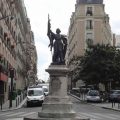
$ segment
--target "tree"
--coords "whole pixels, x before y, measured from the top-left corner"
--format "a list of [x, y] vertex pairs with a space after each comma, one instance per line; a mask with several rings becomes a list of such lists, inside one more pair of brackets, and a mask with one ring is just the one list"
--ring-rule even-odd
[[76, 66], [73, 73], [74, 77], [74, 78], [75, 83], [78, 79], [82, 79], [86, 84], [94, 84], [103, 83], [107, 86], [107, 85], [110, 80], [119, 81], [120, 81], [120, 51], [115, 49], [115, 47], [108, 45], [102, 45], [98, 44], [96, 45], [92, 45], [87, 49], [86, 50], [84, 56], [78, 57], [74, 57], [70, 62], [70, 64], [74, 64]]

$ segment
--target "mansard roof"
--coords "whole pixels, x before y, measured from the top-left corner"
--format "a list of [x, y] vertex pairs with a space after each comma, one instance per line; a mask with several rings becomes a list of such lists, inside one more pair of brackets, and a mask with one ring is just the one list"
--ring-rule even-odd
[[103, 4], [103, 0], [77, 0], [77, 4]]

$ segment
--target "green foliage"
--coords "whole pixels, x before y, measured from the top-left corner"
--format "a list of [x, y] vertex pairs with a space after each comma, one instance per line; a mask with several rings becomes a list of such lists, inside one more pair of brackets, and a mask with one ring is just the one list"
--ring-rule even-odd
[[17, 96], [17, 92], [15, 91], [13, 91], [12, 100], [16, 100], [15, 99]]
[[17, 95], [21, 95], [22, 90], [20, 89], [17, 90]]
[[70, 61], [70, 65], [72, 64], [76, 66], [71, 72], [74, 74], [72, 74], [75, 82], [76, 81], [79, 79], [82, 79], [85, 83], [90, 84], [98, 84], [99, 82], [106, 83], [110, 80], [120, 81], [120, 50], [116, 50], [116, 48], [112, 46], [108, 45], [102, 45], [96, 44], [98, 45], [93, 45], [88, 47], [90, 48], [86, 49], [84, 56], [80, 57], [75, 57]]

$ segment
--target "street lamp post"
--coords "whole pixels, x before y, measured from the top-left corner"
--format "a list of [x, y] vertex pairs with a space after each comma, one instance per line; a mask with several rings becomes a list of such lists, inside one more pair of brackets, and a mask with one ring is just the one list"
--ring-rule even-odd
[[13, 107], [12, 106], [12, 102], [13, 94], [13, 83], [14, 73], [14, 69], [12, 68], [10, 68], [10, 72], [11, 84], [10, 94], [9, 99], [10, 105], [9, 103], [9, 108]]
[[[3, 103], [2, 98], [2, 94], [0, 92], [0, 101], [1, 111], [2, 109], [2, 101]], [[2, 67], [0, 63], [0, 81], [1, 79], [1, 73], [2, 69], [1, 71]], [[0, 61], [1, 63], [1, 58]]]

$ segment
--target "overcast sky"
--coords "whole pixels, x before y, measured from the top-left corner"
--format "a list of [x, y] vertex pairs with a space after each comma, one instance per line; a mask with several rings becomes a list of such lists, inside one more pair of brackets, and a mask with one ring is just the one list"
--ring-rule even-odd
[[[35, 41], [36, 49], [37, 47], [38, 63], [38, 78], [41, 79], [46, 80], [48, 79], [48, 75], [45, 71], [45, 69], [47, 69], [51, 62], [52, 57], [51, 54], [49, 47], [48, 49], [49, 41], [49, 40], [47, 36], [47, 27], [48, 13], [49, 13], [51, 21], [51, 28], [54, 33], [56, 29], [56, 28], [60, 28], [62, 34], [67, 34], [69, 25], [70, 23], [70, 18], [72, 14], [75, 10], [75, 6], [76, 0], [24, 0], [27, 11], [28, 16], [30, 19], [32, 31], [34, 32]], [[120, 17], [119, 13], [120, 9], [120, 0], [104, 0], [105, 6], [105, 10], [107, 14], [109, 14], [110, 19], [110, 23], [112, 31], [117, 34], [120, 34]]]

